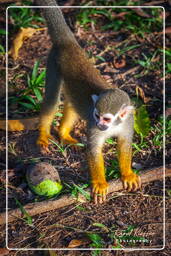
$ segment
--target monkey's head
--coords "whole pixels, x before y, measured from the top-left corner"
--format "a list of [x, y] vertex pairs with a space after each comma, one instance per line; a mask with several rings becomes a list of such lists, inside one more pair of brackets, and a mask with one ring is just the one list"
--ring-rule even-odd
[[104, 131], [117, 126], [118, 125], [122, 123], [128, 118], [131, 113], [133, 113], [134, 107], [132, 106], [131, 105], [129, 97], [126, 92], [123, 91], [119, 89], [109, 89], [104, 92], [99, 95], [99, 96], [95, 95], [91, 95], [94, 103], [94, 107], [93, 116], [95, 120], [97, 126], [100, 130]]

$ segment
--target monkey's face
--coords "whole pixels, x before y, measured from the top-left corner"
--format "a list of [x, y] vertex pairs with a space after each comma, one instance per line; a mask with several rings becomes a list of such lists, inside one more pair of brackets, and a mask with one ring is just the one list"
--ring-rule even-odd
[[96, 123], [96, 125], [101, 131], [105, 131], [110, 129], [115, 130], [121, 127], [124, 122], [129, 118], [129, 115], [133, 113], [134, 108], [130, 104], [128, 96], [123, 91], [119, 90], [110, 90], [105, 93], [101, 94], [100, 96], [94, 95], [92, 95], [92, 99], [94, 103], [94, 105], [93, 116]]
[[117, 129], [126, 121], [130, 114], [132, 114], [134, 109], [132, 106], [124, 106], [123, 104], [119, 110], [119, 111], [114, 114], [110, 113], [105, 113], [101, 114], [96, 107], [94, 108], [93, 115], [96, 125], [101, 131], [107, 131], [111, 129], [113, 130]]
[[110, 126], [111, 128], [115, 120], [115, 116], [113, 114], [109, 113], [108, 113], [101, 115], [100, 114], [96, 108], [95, 107], [93, 115], [96, 123], [96, 126], [102, 131], [104, 131], [110, 128]]

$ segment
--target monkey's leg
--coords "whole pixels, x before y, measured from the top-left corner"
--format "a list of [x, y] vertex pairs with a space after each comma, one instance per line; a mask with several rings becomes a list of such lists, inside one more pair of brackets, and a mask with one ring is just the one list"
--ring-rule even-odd
[[141, 180], [139, 176], [134, 173], [131, 167], [132, 153], [132, 140], [129, 141], [127, 138], [123, 137], [118, 137], [118, 153], [119, 163], [121, 174], [121, 180], [122, 178], [124, 188], [128, 190], [129, 191], [135, 191], [141, 187]]
[[37, 142], [39, 146], [47, 151], [49, 151], [48, 150], [49, 139], [53, 139], [50, 133], [51, 124], [53, 120], [54, 115], [56, 111], [56, 107], [60, 92], [60, 88], [62, 83], [62, 78], [60, 73], [60, 69], [58, 66], [56, 59], [57, 54], [57, 50], [53, 47], [50, 52], [48, 58], [47, 65], [46, 82], [45, 97], [42, 106], [40, 116], [39, 132], [39, 136]]
[[77, 140], [71, 137], [70, 133], [73, 127], [75, 122], [76, 122], [79, 117], [79, 116], [75, 111], [71, 104], [72, 103], [70, 103], [66, 101], [64, 104], [64, 111], [63, 116], [59, 130], [59, 133], [60, 139], [63, 144], [77, 144], [78, 142]]
[[51, 125], [55, 112], [55, 110], [54, 112], [52, 108], [51, 112], [49, 111], [46, 115], [44, 114], [40, 116], [39, 134], [38, 141], [37, 139], [37, 144], [42, 148], [48, 152], [49, 139], [53, 139], [53, 138], [50, 133], [50, 129]]
[[108, 183], [106, 182], [105, 173], [104, 161], [102, 151], [103, 142], [102, 139], [93, 132], [92, 133], [88, 139], [89, 143], [88, 148], [88, 163], [90, 172], [92, 187], [92, 191], [93, 197], [95, 204], [104, 202], [106, 199], [106, 195], [108, 191]]

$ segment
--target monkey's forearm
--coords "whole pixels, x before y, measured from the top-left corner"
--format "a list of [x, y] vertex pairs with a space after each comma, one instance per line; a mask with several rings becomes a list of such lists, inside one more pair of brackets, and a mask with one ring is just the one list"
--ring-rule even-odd
[[104, 161], [103, 157], [102, 152], [99, 152], [95, 155], [90, 152], [88, 154], [88, 162], [90, 170], [91, 180], [92, 184], [96, 183], [97, 182], [106, 182], [105, 175]]
[[118, 155], [120, 170], [121, 174], [121, 178], [125, 189], [128, 189], [128, 191], [134, 190], [134, 191], [141, 187], [141, 181], [139, 176], [134, 173], [131, 167], [132, 155], [132, 140], [127, 138], [121, 137], [119, 137], [118, 140]]
[[132, 172], [131, 166], [132, 156], [132, 140], [129, 140], [129, 141], [125, 138], [118, 138], [118, 154], [119, 164], [122, 175], [129, 174], [127, 173]]

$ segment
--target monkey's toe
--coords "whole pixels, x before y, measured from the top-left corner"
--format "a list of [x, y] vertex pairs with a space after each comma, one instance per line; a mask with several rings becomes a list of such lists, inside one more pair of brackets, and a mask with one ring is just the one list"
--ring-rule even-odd
[[73, 138], [69, 135], [65, 137], [62, 137], [61, 139], [61, 143], [67, 145], [74, 145], [74, 147], [76, 143], [77, 145], [78, 141], [77, 140]]
[[134, 173], [132, 173], [126, 176], [122, 176], [122, 178], [124, 189], [128, 191], [128, 192], [132, 191], [136, 191], [141, 188], [141, 178], [137, 175]]
[[106, 196], [108, 192], [108, 188], [109, 186], [107, 182], [100, 183], [96, 182], [98, 183], [93, 183], [93, 187], [92, 192], [93, 200], [95, 204], [100, 204], [106, 201]]
[[37, 141], [37, 145], [39, 146], [42, 153], [48, 153], [50, 152], [49, 147], [48, 149], [50, 143], [49, 140], [49, 139], [53, 140], [53, 136], [49, 135], [45, 135], [47, 136], [40, 136]]

